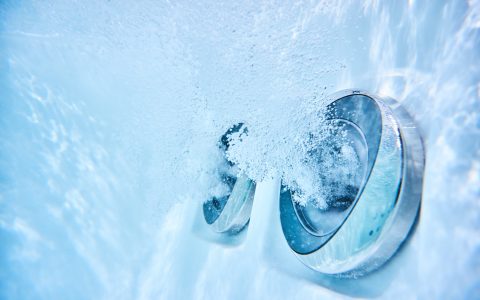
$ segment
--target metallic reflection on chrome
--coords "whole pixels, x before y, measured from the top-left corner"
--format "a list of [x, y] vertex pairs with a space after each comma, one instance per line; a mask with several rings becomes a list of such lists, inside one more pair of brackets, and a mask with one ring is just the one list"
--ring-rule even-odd
[[[250, 213], [252, 208], [256, 185], [254, 181], [242, 175], [238, 177], [229, 172], [235, 165], [224, 156], [224, 160], [223, 164], [226, 166], [226, 170], [220, 174], [222, 182], [227, 186], [229, 191], [227, 195], [220, 197], [213, 197], [203, 203], [203, 213], [206, 223], [210, 226], [213, 231], [220, 233], [227, 233], [234, 234], [240, 232], [248, 223], [250, 217]], [[220, 151], [225, 154], [229, 147], [230, 140], [229, 136], [234, 133], [238, 133], [247, 134], [247, 129], [243, 123], [239, 123], [228, 130], [221, 138], [219, 144]]]
[[335, 152], [336, 131], [341, 132], [356, 153], [361, 166], [355, 171], [353, 180], [343, 182], [331, 177], [331, 184], [339, 187], [340, 193], [332, 193], [327, 200], [327, 207], [320, 208], [308, 203], [301, 205], [292, 200], [292, 191], [283, 185], [280, 194], [280, 215], [283, 233], [289, 246], [304, 264], [317, 271], [329, 274], [360, 275], [365, 274], [379, 267], [395, 254], [410, 232], [415, 222], [420, 206], [424, 164], [424, 151], [421, 139], [413, 120], [397, 101], [387, 98], [380, 98], [358, 90], [348, 90], [334, 94], [327, 108], [327, 119], [333, 129], [333, 135], [318, 147], [329, 147]]

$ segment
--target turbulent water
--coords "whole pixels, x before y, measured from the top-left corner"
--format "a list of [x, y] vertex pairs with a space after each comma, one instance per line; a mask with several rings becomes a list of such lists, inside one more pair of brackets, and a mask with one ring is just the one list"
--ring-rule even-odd
[[[480, 298], [480, 1], [252, 1], [240, 2], [145, 1], [4, 1], [0, 1], [0, 299], [245, 299], [365, 297], [452, 299]], [[418, 123], [426, 148], [426, 165], [421, 214], [414, 236], [392, 262], [373, 275], [358, 279], [338, 279], [319, 275], [307, 270], [291, 253], [280, 232], [277, 212], [278, 177], [301, 178], [306, 138], [318, 128], [327, 95], [344, 88], [360, 88], [399, 100]], [[241, 170], [259, 182], [250, 224], [239, 242], [230, 244], [211, 239], [199, 229], [198, 211], [215, 186], [218, 138], [234, 123], [248, 123], [249, 132], [241, 147], [232, 148], [231, 156]]]

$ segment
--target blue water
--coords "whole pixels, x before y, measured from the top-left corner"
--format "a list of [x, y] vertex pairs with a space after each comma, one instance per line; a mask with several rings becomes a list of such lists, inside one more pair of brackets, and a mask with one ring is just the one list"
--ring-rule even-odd
[[[235, 2], [146, 1], [4, 1], [0, 5], [0, 299], [263, 299], [267, 298], [316, 299], [352, 297], [467, 299], [480, 298], [480, 67], [480, 1], [331, 1]], [[306, 270], [288, 249], [279, 229], [277, 206], [278, 172], [285, 172], [286, 160], [297, 152], [295, 141], [316, 124], [313, 117], [327, 95], [341, 89], [355, 87], [398, 99], [417, 121], [426, 146], [426, 167], [421, 215], [414, 235], [400, 254], [382, 270], [364, 279], [343, 280], [322, 276]], [[197, 215], [212, 186], [215, 144], [226, 128], [243, 120], [253, 129], [247, 147], [235, 153], [238, 165], [259, 182], [248, 230], [238, 243], [228, 244], [207, 238], [199, 228]]]

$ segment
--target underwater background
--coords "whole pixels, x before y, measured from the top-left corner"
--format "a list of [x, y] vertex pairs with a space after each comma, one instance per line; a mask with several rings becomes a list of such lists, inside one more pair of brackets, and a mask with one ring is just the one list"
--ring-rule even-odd
[[[399, 299], [480, 299], [480, 1], [351, 1], [132, 1], [0, 0], [0, 299], [321, 299], [352, 297]], [[316, 116], [330, 93], [347, 88], [358, 88], [397, 99], [415, 119], [425, 143], [426, 157], [422, 204], [418, 225], [407, 245], [390, 263], [372, 275], [356, 279], [341, 279], [315, 274], [299, 263], [284, 241], [274, 209], [278, 204], [278, 176], [298, 146], [295, 142], [316, 124]], [[248, 231], [242, 242], [231, 246], [210, 241], [198, 229], [198, 212], [212, 187], [217, 139], [234, 123], [246, 121], [251, 129], [247, 147], [236, 153], [238, 162], [259, 185]]]

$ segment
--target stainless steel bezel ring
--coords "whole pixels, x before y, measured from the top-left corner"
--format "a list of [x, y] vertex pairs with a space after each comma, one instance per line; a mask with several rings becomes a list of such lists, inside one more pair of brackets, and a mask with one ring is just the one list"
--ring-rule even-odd
[[305, 265], [319, 272], [330, 274], [364, 274], [376, 269], [383, 264], [394, 255], [411, 232], [420, 208], [424, 165], [424, 151], [422, 141], [414, 122], [405, 109], [393, 99], [380, 97], [358, 90], [344, 90], [331, 95], [327, 110], [327, 119], [350, 124], [358, 130], [365, 148], [365, 175], [353, 201], [341, 214], [342, 218], [327, 230], [319, 231], [308, 225], [301, 207], [292, 200], [292, 192], [283, 186], [280, 196], [280, 216], [283, 233], [288, 244], [295, 254]]

